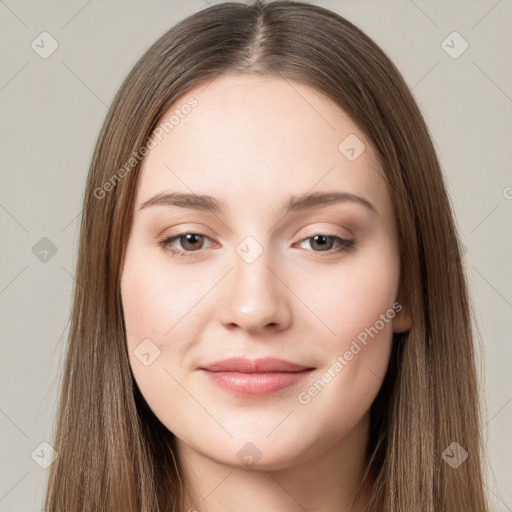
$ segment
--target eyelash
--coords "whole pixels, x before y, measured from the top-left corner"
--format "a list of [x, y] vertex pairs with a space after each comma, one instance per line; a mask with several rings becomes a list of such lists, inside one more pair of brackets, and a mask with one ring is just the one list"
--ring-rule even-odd
[[[172, 248], [171, 245], [174, 241], [188, 234], [191, 234], [203, 236], [208, 239], [210, 238], [200, 233], [191, 231], [174, 234], [170, 236], [166, 236], [160, 239], [158, 243], [163, 249], [172, 253], [173, 255], [186, 258], [195, 257], [194, 253], [199, 253], [202, 249], [191, 251], [186, 251]], [[336, 235], [325, 233], [316, 233], [299, 241], [302, 242], [309, 240], [319, 235], [331, 238], [340, 243], [340, 246], [336, 248], [323, 251], [316, 251], [310, 250], [310, 252], [316, 252], [323, 256], [328, 256], [334, 253], [341, 253], [345, 252], [348, 253], [352, 251], [356, 241], [342, 238]]]

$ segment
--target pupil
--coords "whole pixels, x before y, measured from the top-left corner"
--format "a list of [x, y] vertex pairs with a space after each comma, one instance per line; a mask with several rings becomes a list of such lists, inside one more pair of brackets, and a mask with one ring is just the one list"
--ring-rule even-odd
[[[325, 249], [326, 243], [326, 238], [330, 238], [328, 236], [324, 235], [316, 235], [312, 238], [314, 239], [314, 243], [320, 245], [318, 246], [324, 249]], [[321, 240], [319, 243], [318, 240]]]
[[[191, 244], [198, 243], [196, 242], [198, 241], [193, 239], [199, 236], [199, 235], [192, 233], [193, 234], [189, 234], [185, 235], [186, 244]], [[192, 248], [194, 248], [193, 246]]]

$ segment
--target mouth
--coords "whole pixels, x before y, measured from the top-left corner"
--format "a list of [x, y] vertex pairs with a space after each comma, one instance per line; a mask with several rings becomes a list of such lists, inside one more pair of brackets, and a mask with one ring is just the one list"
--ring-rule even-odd
[[241, 395], [250, 396], [267, 395], [297, 384], [315, 369], [280, 359], [268, 358], [252, 360], [244, 358], [230, 358], [197, 368], [208, 377], [211, 383], [225, 390]]

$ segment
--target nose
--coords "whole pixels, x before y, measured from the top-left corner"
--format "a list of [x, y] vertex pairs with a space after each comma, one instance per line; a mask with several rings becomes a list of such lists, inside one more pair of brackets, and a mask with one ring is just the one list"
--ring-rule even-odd
[[219, 320], [225, 328], [232, 329], [238, 327], [253, 334], [270, 330], [274, 333], [284, 330], [290, 325], [292, 316], [290, 305], [290, 299], [294, 295], [286, 285], [286, 281], [279, 268], [271, 258], [270, 251], [265, 250], [255, 261], [249, 262], [245, 260], [236, 253], [233, 259], [233, 268], [223, 280], [221, 285], [217, 291], [216, 299], [219, 305], [217, 309]]

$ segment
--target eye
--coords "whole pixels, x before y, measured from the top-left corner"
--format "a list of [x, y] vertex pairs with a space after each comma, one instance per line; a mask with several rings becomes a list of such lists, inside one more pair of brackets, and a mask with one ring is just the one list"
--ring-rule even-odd
[[[159, 240], [159, 245], [171, 253], [180, 257], [194, 257], [205, 247], [202, 247], [205, 240], [212, 240], [204, 234], [192, 232], [185, 232], [165, 237]], [[354, 248], [355, 241], [342, 238], [336, 235], [318, 233], [302, 240], [299, 244], [309, 241], [310, 248], [319, 248], [319, 250], [314, 250], [311, 252], [319, 252], [329, 254], [343, 252], [349, 252]], [[179, 241], [181, 248], [175, 248], [174, 243]], [[337, 242], [338, 246], [334, 247]]]
[[[202, 245], [205, 239], [210, 240], [207, 236], [199, 233], [189, 232], [184, 232], [171, 236], [167, 236], [159, 241], [159, 245], [173, 254], [185, 257], [194, 257], [193, 253], [200, 251]], [[173, 245], [175, 241], [180, 241], [181, 249], [176, 249]]]
[[[312, 252], [322, 252], [330, 254], [340, 252], [348, 252], [352, 250], [356, 241], [342, 238], [336, 235], [322, 234], [320, 233], [304, 239], [299, 243], [309, 242], [311, 248], [317, 247], [321, 248]], [[338, 243], [338, 247], [334, 248], [333, 247], [336, 243]]]

